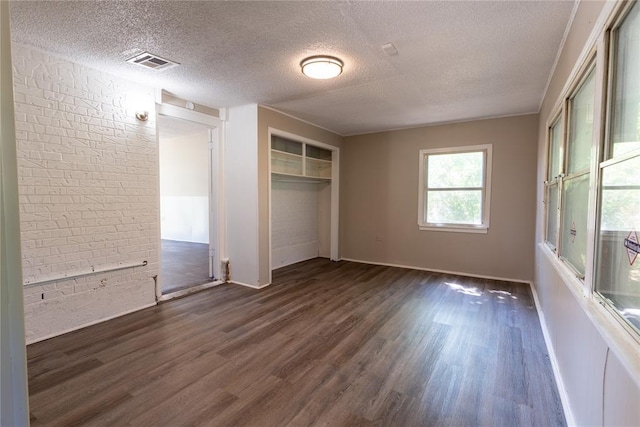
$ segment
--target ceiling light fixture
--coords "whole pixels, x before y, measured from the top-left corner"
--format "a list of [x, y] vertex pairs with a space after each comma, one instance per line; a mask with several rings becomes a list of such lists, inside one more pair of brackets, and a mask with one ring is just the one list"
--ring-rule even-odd
[[342, 73], [344, 63], [337, 58], [329, 56], [314, 56], [304, 59], [300, 64], [302, 73], [311, 78], [318, 79], [328, 79], [336, 77]]

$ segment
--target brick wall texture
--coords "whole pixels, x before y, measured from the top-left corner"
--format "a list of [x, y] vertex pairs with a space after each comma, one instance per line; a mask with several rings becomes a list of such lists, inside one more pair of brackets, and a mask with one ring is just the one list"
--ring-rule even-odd
[[[13, 54], [23, 268], [27, 341], [32, 342], [156, 303], [154, 277], [158, 273], [159, 227], [158, 163], [153, 91], [98, 71], [14, 43]], [[131, 268], [36, 284], [31, 283], [63, 274], [70, 275], [92, 269], [108, 268], [143, 261], [149, 262], [146, 266]], [[143, 104], [150, 113], [148, 122], [136, 121], [134, 111]]]

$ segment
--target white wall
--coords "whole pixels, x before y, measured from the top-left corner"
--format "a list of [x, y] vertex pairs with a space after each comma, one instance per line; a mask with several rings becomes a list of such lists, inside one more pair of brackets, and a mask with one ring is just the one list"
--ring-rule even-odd
[[322, 239], [325, 256], [328, 248], [329, 230], [326, 225], [330, 218], [330, 208], [322, 205], [327, 203], [322, 197], [323, 190], [330, 185], [326, 183], [312, 183], [272, 180], [271, 197], [271, 221], [272, 269], [320, 256], [320, 243]]
[[[155, 132], [153, 92], [96, 70], [15, 44], [13, 54], [23, 270], [25, 283], [32, 283], [52, 277], [146, 261], [148, 265], [27, 286], [24, 291], [27, 342], [32, 342], [155, 304], [155, 286], [153, 278], [158, 272], [159, 223], [158, 188], [158, 150]], [[141, 106], [150, 112], [149, 122], [138, 122], [133, 114]]]
[[[582, 283], [542, 244], [538, 243], [535, 251], [536, 263], [534, 284], [542, 312], [541, 320], [545, 328], [552, 359], [558, 373], [557, 377], [569, 421], [576, 425], [585, 426], [605, 425], [609, 426], [640, 425], [640, 345], [610, 314], [606, 312], [590, 294], [585, 295]], [[544, 210], [542, 184], [545, 178], [546, 152], [546, 124], [556, 112], [555, 106], [562, 100], [566, 86], [594, 44], [594, 37], [603, 34], [604, 22], [613, 3], [595, 2], [581, 2], [578, 8], [540, 111], [538, 154], [537, 222], [536, 241], [543, 242], [543, 230]]]
[[18, 198], [18, 182], [14, 111], [9, 9], [9, 2], [0, 2], [0, 426], [29, 426], [29, 415], [26, 353], [25, 344], [22, 282], [20, 252], [20, 232]]
[[229, 108], [226, 125], [225, 158], [226, 231], [227, 253], [230, 263], [231, 282], [237, 283], [254, 287], [260, 287], [258, 272], [258, 178], [257, 174], [258, 150], [258, 134], [257, 130], [258, 108], [256, 104]]
[[209, 202], [208, 169], [209, 165], [208, 132], [204, 127], [200, 132], [179, 137], [166, 138], [159, 134], [160, 166], [161, 222], [161, 235], [163, 239], [202, 243], [209, 243]]

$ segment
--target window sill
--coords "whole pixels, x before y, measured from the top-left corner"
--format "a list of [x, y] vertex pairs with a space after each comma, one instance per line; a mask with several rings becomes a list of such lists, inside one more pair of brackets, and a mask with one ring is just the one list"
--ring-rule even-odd
[[611, 313], [595, 296], [585, 291], [584, 283], [576, 278], [572, 271], [561, 261], [556, 256], [545, 243], [538, 243], [538, 246], [549, 262], [559, 275], [562, 281], [606, 344], [618, 358], [622, 365], [634, 381], [636, 385], [640, 387], [640, 343], [634, 335], [617, 319], [615, 314]]
[[419, 224], [418, 226], [419, 230], [424, 231], [431, 231], [452, 232], [467, 233], [484, 234], [488, 234], [488, 227], [484, 226], [461, 226], [443, 225], [445, 226]]

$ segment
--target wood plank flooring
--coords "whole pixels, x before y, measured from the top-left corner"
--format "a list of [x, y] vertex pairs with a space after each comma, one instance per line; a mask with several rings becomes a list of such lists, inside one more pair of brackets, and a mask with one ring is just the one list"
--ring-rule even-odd
[[161, 242], [161, 275], [162, 293], [166, 294], [212, 281], [209, 275], [209, 244], [175, 241], [163, 239]]
[[160, 426], [204, 425], [219, 426], [370, 426], [565, 426], [562, 409], [529, 286], [525, 285], [387, 267], [315, 259], [274, 271], [273, 285], [259, 291], [235, 285], [224, 285], [62, 336], [28, 346], [31, 425]]

